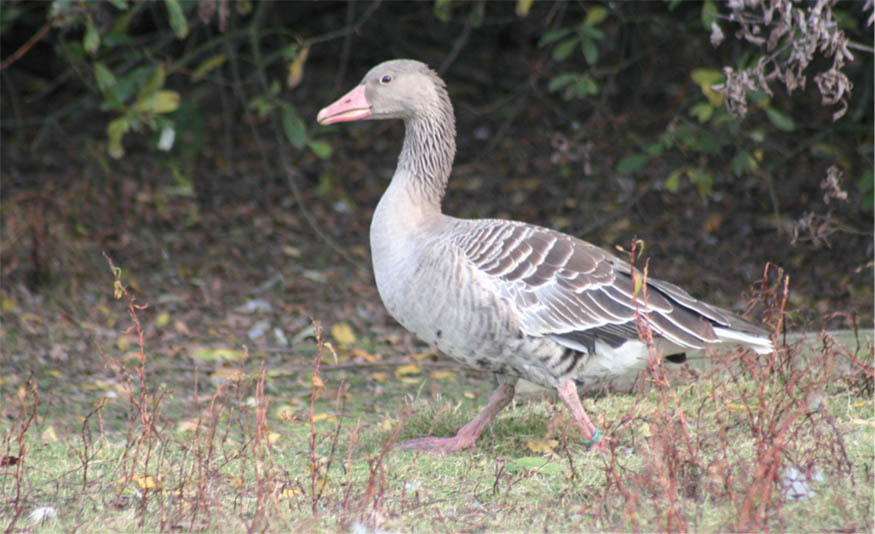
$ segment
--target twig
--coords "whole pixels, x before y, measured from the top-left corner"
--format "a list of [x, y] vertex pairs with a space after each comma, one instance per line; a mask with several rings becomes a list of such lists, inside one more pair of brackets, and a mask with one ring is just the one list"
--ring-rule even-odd
[[0, 71], [6, 68], [26, 54], [34, 45], [46, 35], [51, 27], [52, 21], [49, 21], [23, 45], [10, 56], [0, 64]]
[[483, 6], [483, 0], [478, 0], [472, 4], [471, 11], [467, 18], [462, 32], [455, 41], [453, 47], [438, 69], [438, 73], [443, 75], [456, 58], [467, 41], [472, 27], [478, 11], [479, 11], [482, 18]]

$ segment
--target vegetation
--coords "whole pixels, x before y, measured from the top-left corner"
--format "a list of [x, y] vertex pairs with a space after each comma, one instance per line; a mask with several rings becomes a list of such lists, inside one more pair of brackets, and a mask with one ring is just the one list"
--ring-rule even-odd
[[[699, 530], [872, 531], [875, 422], [873, 399], [873, 70], [871, 2], [519, 2], [446, 1], [426, 3], [150, 1], [0, 3], [0, 168], [2, 225], [0, 303], [0, 525], [5, 531], [240, 531]], [[737, 351], [703, 355], [680, 368], [651, 367], [629, 392], [606, 391], [583, 399], [609, 441], [606, 455], [591, 453], [574, 440], [568, 414], [544, 391], [523, 395], [489, 427], [475, 451], [440, 458], [395, 449], [397, 441], [430, 433], [448, 435], [482, 407], [492, 388], [489, 377], [458, 366], [414, 339], [385, 314], [368, 270], [367, 221], [394, 163], [402, 131], [396, 123], [337, 129], [316, 127], [314, 116], [379, 60], [405, 56], [424, 60], [443, 73], [456, 106], [460, 148], [446, 211], [463, 217], [513, 217], [557, 228], [609, 248], [644, 242], [652, 275], [676, 282], [701, 297], [766, 321], [782, 347], [760, 359]]]

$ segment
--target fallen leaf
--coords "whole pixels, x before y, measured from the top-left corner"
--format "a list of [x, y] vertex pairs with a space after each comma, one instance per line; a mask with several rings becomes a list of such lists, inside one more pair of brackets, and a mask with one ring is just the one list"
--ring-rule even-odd
[[430, 374], [430, 378], [437, 380], [448, 380], [446, 379], [454, 380], [456, 379], [456, 375], [454, 372], [446, 371], [432, 371]]
[[349, 354], [354, 357], [359, 357], [369, 362], [373, 363], [377, 362], [380, 358], [380, 356], [371, 354], [369, 352], [359, 349], [352, 349]]
[[162, 328], [170, 323], [170, 315], [167, 311], [159, 313], [156, 317], [155, 322], [156, 328]]
[[43, 443], [51, 443], [57, 441], [57, 436], [53, 426], [49, 426], [41, 433], [41, 439]]
[[421, 374], [422, 372], [421, 368], [417, 365], [413, 364], [407, 364], [398, 367], [395, 371], [394, 374], [397, 379], [400, 379], [407, 376]]
[[352, 329], [348, 323], [342, 322], [334, 324], [331, 328], [331, 336], [341, 345], [350, 345], [356, 341], [356, 337]]
[[533, 453], [550, 454], [554, 453], [554, 448], [558, 445], [558, 441], [554, 439], [544, 440], [546, 439], [533, 439], [526, 442], [526, 445]]
[[388, 376], [386, 373], [382, 372], [374, 372], [370, 374], [370, 378], [375, 381], [379, 383], [384, 383], [388, 380]]
[[242, 360], [244, 355], [243, 351], [225, 348], [199, 348], [193, 352], [192, 357], [199, 360], [208, 362], [225, 361], [238, 361]]

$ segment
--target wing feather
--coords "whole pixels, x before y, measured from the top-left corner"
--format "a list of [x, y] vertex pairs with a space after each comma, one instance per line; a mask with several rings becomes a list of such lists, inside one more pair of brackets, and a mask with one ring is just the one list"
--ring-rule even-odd
[[488, 277], [498, 290], [516, 308], [523, 331], [529, 335], [553, 337], [568, 346], [592, 349], [598, 339], [618, 347], [624, 340], [637, 339], [637, 314], [647, 314], [653, 333], [683, 348], [699, 348], [724, 338], [715, 333], [714, 327], [735, 329], [755, 337], [767, 336], [763, 330], [729, 312], [697, 300], [675, 285], [655, 279], [647, 279], [647, 302], [643, 301], [641, 291], [636, 291], [632, 266], [608, 252], [583, 241], [545, 228], [499, 220], [473, 221], [479, 228], [460, 233], [460, 247], [476, 269]]

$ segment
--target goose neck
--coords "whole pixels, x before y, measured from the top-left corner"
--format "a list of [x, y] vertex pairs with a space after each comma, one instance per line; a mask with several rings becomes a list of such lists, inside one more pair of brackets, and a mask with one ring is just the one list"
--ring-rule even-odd
[[436, 206], [439, 211], [451, 170], [456, 149], [454, 119], [451, 107], [440, 107], [430, 112], [407, 120], [405, 124], [405, 136], [398, 164], [398, 170], [409, 179], [411, 192], [418, 197], [423, 204]]

